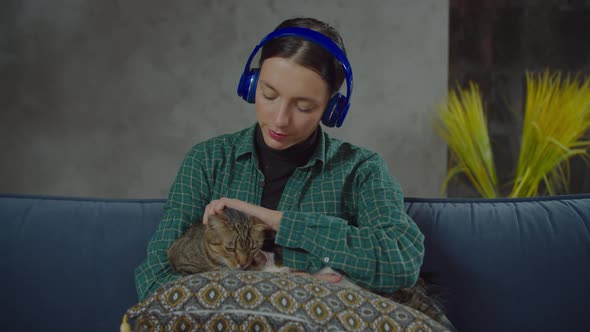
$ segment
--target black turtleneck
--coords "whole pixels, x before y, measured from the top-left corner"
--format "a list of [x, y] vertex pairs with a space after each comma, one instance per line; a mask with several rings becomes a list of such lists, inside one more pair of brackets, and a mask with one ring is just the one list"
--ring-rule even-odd
[[271, 148], [265, 143], [261, 129], [257, 124], [255, 132], [255, 146], [259, 161], [259, 166], [265, 178], [265, 182], [262, 195], [261, 206], [271, 209], [276, 210], [286, 184], [289, 178], [293, 173], [296, 168], [304, 165], [308, 162], [316, 147], [318, 142], [318, 129], [304, 141], [284, 150], [275, 150]]

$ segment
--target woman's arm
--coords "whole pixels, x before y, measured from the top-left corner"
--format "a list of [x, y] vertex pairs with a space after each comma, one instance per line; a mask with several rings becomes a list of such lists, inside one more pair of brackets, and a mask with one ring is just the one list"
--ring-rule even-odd
[[320, 214], [294, 211], [283, 211], [275, 240], [277, 244], [290, 248], [300, 248], [311, 254], [313, 259], [342, 272], [351, 280], [361, 286], [377, 291], [391, 293], [402, 287], [409, 287], [416, 282], [423, 259], [424, 251], [424, 237], [412, 219], [405, 213], [401, 188], [389, 173], [384, 161], [379, 155], [375, 154], [360, 164], [354, 174], [354, 195], [356, 202], [356, 217], [357, 225], [350, 225], [348, 221], [340, 218]]
[[201, 163], [205, 159], [199, 148], [195, 147], [186, 156], [171, 187], [167, 201], [164, 207], [165, 211], [163, 217], [149, 243], [147, 250], [147, 257], [144, 261], [135, 271], [135, 282], [139, 300], [143, 299], [162, 285], [179, 278], [179, 274], [173, 272], [167, 257], [167, 252], [172, 243], [194, 222], [200, 222], [203, 214], [203, 207], [208, 203], [210, 191], [205, 169]]

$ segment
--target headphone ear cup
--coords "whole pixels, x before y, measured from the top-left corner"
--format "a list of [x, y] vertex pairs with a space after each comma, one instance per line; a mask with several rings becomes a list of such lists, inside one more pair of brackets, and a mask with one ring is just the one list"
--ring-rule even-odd
[[259, 75], [259, 69], [253, 69], [248, 72], [240, 87], [239, 95], [246, 101], [249, 103], [254, 103], [255, 101], [256, 88]]
[[336, 93], [330, 100], [325, 110], [322, 118], [322, 122], [325, 126], [330, 127], [340, 127], [346, 115], [347, 111], [346, 99], [341, 93]]

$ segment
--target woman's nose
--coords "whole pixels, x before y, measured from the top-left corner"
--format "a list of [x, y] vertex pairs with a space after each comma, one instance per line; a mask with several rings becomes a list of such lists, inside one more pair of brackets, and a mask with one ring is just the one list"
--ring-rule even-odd
[[280, 104], [278, 109], [275, 115], [274, 122], [274, 124], [278, 127], [284, 127], [288, 125], [289, 123], [289, 114], [288, 107], [287, 103], [282, 103]]

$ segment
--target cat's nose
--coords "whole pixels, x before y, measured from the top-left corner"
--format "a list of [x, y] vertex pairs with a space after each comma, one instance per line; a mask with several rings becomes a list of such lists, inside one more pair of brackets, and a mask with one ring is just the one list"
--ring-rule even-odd
[[236, 260], [237, 265], [238, 269], [242, 269], [246, 268], [249, 264], [249, 260], [248, 257], [239, 255], [238, 256]]

